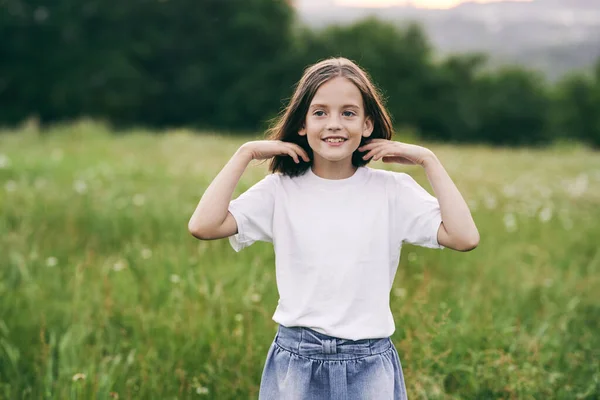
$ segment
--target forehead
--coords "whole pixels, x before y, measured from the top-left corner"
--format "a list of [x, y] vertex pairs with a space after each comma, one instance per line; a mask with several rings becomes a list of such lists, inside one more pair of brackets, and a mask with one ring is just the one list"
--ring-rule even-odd
[[312, 100], [311, 104], [319, 104], [334, 105], [352, 103], [356, 104], [358, 106], [362, 107], [363, 103], [362, 98], [362, 94], [356, 85], [346, 78], [342, 77], [337, 77], [324, 83], [320, 86]]

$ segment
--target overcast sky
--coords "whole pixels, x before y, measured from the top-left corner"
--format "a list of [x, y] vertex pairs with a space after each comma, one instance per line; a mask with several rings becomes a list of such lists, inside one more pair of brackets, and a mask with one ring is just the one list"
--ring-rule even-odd
[[[416, 6], [430, 8], [448, 8], [466, 1], [467, 0], [335, 0], [335, 3], [339, 5], [370, 7], [383, 7], [411, 3]], [[479, 2], [485, 2], [496, 1], [498, 0], [475, 0]], [[529, 0], [511, 0], [514, 1], [531, 1]]]

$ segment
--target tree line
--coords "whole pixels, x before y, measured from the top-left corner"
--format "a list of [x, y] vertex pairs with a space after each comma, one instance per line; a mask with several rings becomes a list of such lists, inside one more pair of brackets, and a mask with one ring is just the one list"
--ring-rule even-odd
[[312, 29], [299, 23], [290, 0], [103, 0], [57, 0], [53, 2], [25, 2], [21, 0], [4, 0], [0, 5], [0, 125], [13, 125], [35, 114], [43, 124], [86, 116], [106, 120], [117, 126], [141, 125], [155, 127], [187, 126], [196, 128], [240, 132], [262, 130], [281, 110], [306, 66], [329, 56], [343, 56], [353, 60], [366, 69], [383, 94], [396, 127], [414, 129], [422, 138], [457, 143], [484, 143], [498, 145], [534, 145], [548, 143], [558, 138], [579, 140], [598, 148], [600, 143], [600, 60], [590, 73], [572, 74], [551, 85], [539, 72], [514, 66], [490, 70], [484, 54], [460, 54], [442, 58], [434, 51], [422, 29], [414, 24], [400, 26], [370, 18], [349, 25]]

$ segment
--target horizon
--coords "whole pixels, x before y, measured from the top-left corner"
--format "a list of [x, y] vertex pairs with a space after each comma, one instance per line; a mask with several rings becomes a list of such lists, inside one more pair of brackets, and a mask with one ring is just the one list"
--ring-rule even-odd
[[[409, 5], [420, 8], [433, 9], [446, 9], [454, 7], [462, 3], [470, 2], [485, 3], [496, 2], [500, 0], [335, 0], [334, 3], [339, 6], [356, 7], [367, 7], [380, 8], [396, 6]], [[533, 0], [502, 0], [500, 1], [523, 2], [528, 2]]]

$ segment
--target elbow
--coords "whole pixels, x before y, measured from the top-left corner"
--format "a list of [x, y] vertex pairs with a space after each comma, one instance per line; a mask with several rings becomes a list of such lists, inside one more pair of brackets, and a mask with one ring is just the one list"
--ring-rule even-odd
[[460, 251], [466, 252], [474, 250], [479, 244], [480, 240], [480, 237], [478, 231], [476, 234], [469, 238], [464, 241], [461, 245]]
[[191, 235], [197, 239], [202, 240], [211, 240], [210, 236], [206, 230], [194, 225], [190, 222], [189, 224], [188, 222], [188, 231]]

